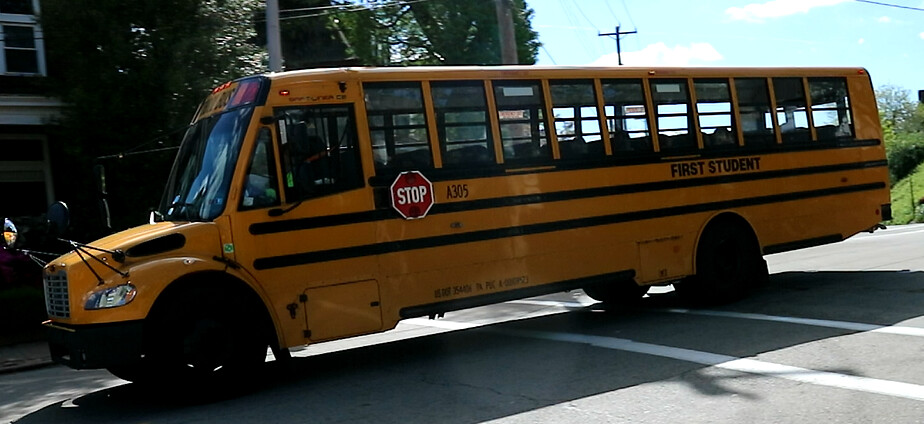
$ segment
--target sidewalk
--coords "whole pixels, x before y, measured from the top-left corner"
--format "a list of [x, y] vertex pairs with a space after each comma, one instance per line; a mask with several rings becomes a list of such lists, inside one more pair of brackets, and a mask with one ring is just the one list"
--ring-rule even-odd
[[50, 354], [48, 346], [45, 341], [18, 344], [7, 346], [0, 346], [0, 374], [11, 373], [46, 366], [53, 363]]

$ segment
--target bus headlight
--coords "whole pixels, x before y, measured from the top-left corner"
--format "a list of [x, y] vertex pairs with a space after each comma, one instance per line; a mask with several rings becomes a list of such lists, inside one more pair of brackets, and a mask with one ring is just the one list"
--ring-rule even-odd
[[131, 284], [124, 284], [91, 293], [87, 298], [85, 302], [84, 309], [91, 310], [118, 307], [128, 304], [133, 300], [137, 293], [136, 288]]

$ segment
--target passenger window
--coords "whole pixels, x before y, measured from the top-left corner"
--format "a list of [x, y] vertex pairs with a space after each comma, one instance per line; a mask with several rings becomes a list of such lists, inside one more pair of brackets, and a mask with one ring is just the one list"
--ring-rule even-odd
[[763, 78], [736, 78], [734, 82], [737, 95], [739, 112], [745, 145], [751, 147], [772, 145], [776, 143], [774, 127], [771, 112], [767, 80]]
[[549, 81], [553, 109], [553, 116], [560, 152], [562, 159], [601, 157], [606, 156], [602, 141], [601, 128], [598, 117], [596, 98], [592, 79], [579, 81]]
[[278, 182], [270, 128], [263, 127], [259, 130], [248, 168], [240, 206], [240, 210], [246, 210], [279, 205], [279, 200]]
[[730, 92], [727, 80], [698, 80], [693, 81], [695, 90], [700, 129], [703, 135], [703, 143], [705, 149], [736, 147], [738, 143], [737, 131], [732, 113]]
[[806, 109], [807, 104], [801, 78], [773, 78], [773, 84], [777, 105], [776, 113], [783, 143], [789, 143], [810, 141], [811, 137], [808, 128], [808, 121]]
[[602, 80], [602, 86], [605, 118], [614, 154], [618, 154], [622, 152], [653, 152], [652, 147], [644, 91], [641, 80]]
[[846, 82], [845, 78], [808, 78], [812, 107], [812, 116], [817, 136], [819, 140], [848, 137], [853, 137], [854, 133]]
[[536, 163], [549, 162], [552, 156], [547, 134], [547, 128], [544, 113], [544, 103], [540, 81], [494, 81], [493, 87], [500, 126], [504, 160], [508, 163]]
[[425, 111], [420, 83], [364, 83], [363, 87], [376, 172], [433, 168], [429, 141]]
[[482, 81], [453, 81], [449, 82], [431, 82], [431, 94], [436, 116], [438, 136], [440, 144], [443, 167], [459, 167], [473, 165], [487, 165], [496, 163], [492, 134], [490, 129], [484, 85]]
[[275, 110], [279, 122], [280, 142], [283, 155], [283, 174], [285, 179], [286, 201], [292, 202], [339, 192], [364, 186], [359, 153], [357, 146], [353, 105], [319, 106], [283, 108]]
[[653, 105], [656, 109], [658, 138], [661, 152], [667, 152], [688, 151], [698, 149], [697, 140], [692, 130], [693, 124], [687, 85], [687, 81], [682, 79], [651, 80], [651, 89]]

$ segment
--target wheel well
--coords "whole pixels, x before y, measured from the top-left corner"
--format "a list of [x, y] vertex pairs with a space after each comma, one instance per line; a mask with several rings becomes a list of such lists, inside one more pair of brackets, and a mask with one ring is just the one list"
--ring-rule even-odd
[[[172, 310], [172, 306], [177, 304], [182, 300], [195, 299], [201, 295], [204, 303], [213, 302], [217, 299], [223, 303], [240, 305], [252, 313], [259, 321], [258, 325], [263, 336], [275, 350], [279, 345], [273, 321], [262, 299], [249, 285], [238, 279], [223, 273], [211, 272], [202, 272], [183, 276], [169, 284], [160, 294], [153, 305], [146, 320], [147, 325], [157, 325], [158, 321]], [[227, 313], [220, 311], [216, 313]]]
[[711, 218], [708, 223], [704, 226], [697, 239], [696, 250], [694, 257], [694, 267], [696, 263], [696, 257], [699, 253], [700, 241], [703, 235], [716, 228], [723, 226], [729, 226], [736, 227], [740, 230], [744, 230], [752, 245], [762, 252], [757, 235], [753, 228], [747, 220], [738, 214], [730, 212], [725, 212]]

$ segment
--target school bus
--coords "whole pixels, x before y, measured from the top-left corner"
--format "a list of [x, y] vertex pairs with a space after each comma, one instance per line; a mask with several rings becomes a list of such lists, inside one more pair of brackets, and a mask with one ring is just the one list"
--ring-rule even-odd
[[840, 241], [890, 218], [889, 178], [871, 79], [863, 68], [585, 68], [505, 66], [495, 67], [345, 68], [283, 72], [244, 78], [217, 87], [201, 104], [183, 140], [153, 222], [87, 244], [49, 263], [45, 269], [49, 341], [54, 360], [74, 368], [106, 368], [122, 378], [139, 381], [169, 377], [209, 378], [262, 364], [268, 347], [283, 358], [291, 347], [388, 330], [404, 319], [579, 288], [595, 299], [614, 305], [642, 297], [650, 286], [674, 284], [678, 292], [696, 301], [731, 301], [768, 276], [763, 255]]

